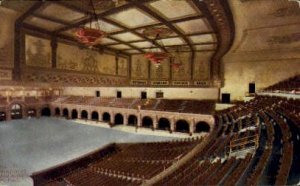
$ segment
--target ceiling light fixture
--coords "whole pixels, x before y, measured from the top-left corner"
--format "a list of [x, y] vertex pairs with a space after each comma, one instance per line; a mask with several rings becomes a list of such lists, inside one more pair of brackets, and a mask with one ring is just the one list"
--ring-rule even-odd
[[149, 51], [143, 56], [149, 60], [157, 67], [161, 64], [161, 62], [169, 57], [169, 53], [161, 51], [160, 49], [155, 47], [155, 41], [157, 41], [163, 49], [163, 43], [161, 39], [163, 39], [160, 37], [166, 37], [172, 34], [172, 30], [162, 27], [150, 27], [152, 28], [145, 29], [143, 32], [144, 35], [148, 37], [153, 39], [152, 45]]
[[[85, 26], [77, 28], [75, 32], [75, 36], [76, 38], [79, 42], [89, 46], [93, 46], [98, 44], [100, 43], [102, 38], [106, 36], [106, 33], [100, 29], [100, 23], [97, 15], [95, 9], [94, 5], [92, 0], [90, 0], [90, 4], [92, 8], [93, 12], [92, 14], [88, 9], [87, 12], [87, 13], [90, 18], [90, 22], [89, 27], [85, 27]], [[94, 20], [94, 22], [95, 28], [92, 27], [92, 24]]]

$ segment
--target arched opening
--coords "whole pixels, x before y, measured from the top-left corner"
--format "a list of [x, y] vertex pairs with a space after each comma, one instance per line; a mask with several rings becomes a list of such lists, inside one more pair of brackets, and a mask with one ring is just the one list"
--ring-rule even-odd
[[175, 130], [176, 132], [189, 133], [189, 123], [185, 120], [178, 120], [175, 125], [176, 129]]
[[50, 108], [46, 107], [42, 109], [41, 112], [41, 116], [45, 116], [50, 117], [51, 115], [51, 113]]
[[4, 112], [0, 112], [0, 121], [5, 121], [6, 119], [6, 113]]
[[128, 125], [133, 126], [137, 126], [137, 117], [134, 115], [129, 115], [128, 120]]
[[200, 122], [199, 122], [196, 124], [195, 133], [208, 132], [210, 131], [210, 127], [208, 123], [202, 121]]
[[59, 108], [55, 108], [55, 116], [60, 116], [60, 109]]
[[145, 116], [144, 118], [143, 116], [142, 123], [142, 127], [151, 128], [153, 128], [153, 121], [151, 117]]
[[69, 116], [69, 112], [67, 108], [63, 109], [63, 117], [64, 117], [68, 118]]
[[71, 115], [72, 120], [73, 119], [77, 119], [78, 117], [78, 113], [76, 109], [73, 109]]
[[91, 117], [92, 120], [97, 121], [99, 120], [99, 116], [98, 112], [94, 111], [93, 110]]
[[158, 122], [158, 129], [161, 130], [168, 130], [169, 132], [170, 128], [170, 123], [168, 119], [166, 118], [160, 118]]
[[22, 108], [20, 104], [14, 104], [13, 106], [12, 104], [11, 111], [11, 119], [22, 119]]
[[28, 117], [36, 117], [36, 110], [34, 109], [28, 109], [27, 112]]
[[122, 114], [119, 113], [115, 115], [115, 125], [122, 125], [124, 123], [124, 119]]
[[103, 113], [103, 116], [102, 117], [104, 122], [110, 122], [110, 114], [107, 112]]
[[87, 120], [88, 118], [88, 112], [85, 110], [84, 109], [81, 113], [81, 119], [83, 119]]

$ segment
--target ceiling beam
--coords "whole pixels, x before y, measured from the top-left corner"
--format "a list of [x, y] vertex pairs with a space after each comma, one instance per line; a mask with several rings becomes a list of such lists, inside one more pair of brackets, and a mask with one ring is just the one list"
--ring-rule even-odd
[[[128, 46], [132, 48], [133, 49], [137, 50], [143, 53], [145, 52], [141, 49], [137, 47], [135, 47], [135, 46], [120, 40], [112, 37], [111, 36], [107, 36], [107, 38], [111, 39], [119, 43], [120, 44], [123, 44]], [[118, 45], [118, 44], [114, 44], [117, 45]]]
[[135, 2], [135, 6], [139, 8], [153, 17], [168, 27], [172, 30], [180, 37], [184, 40], [186, 44], [190, 47], [191, 51], [193, 51], [193, 47], [190, 42], [188, 38], [182, 33], [174, 26], [173, 25], [173, 24], [169, 22], [156, 13], [146, 6], [140, 3]]

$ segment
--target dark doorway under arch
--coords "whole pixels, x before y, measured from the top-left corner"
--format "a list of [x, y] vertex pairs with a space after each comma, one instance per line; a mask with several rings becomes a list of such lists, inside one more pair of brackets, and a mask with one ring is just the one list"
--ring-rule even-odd
[[50, 108], [46, 107], [42, 109], [41, 112], [41, 116], [45, 116], [50, 117], [51, 115], [51, 113]]
[[4, 112], [0, 112], [0, 121], [5, 121], [6, 119], [6, 113]]
[[107, 112], [103, 113], [103, 116], [102, 117], [104, 122], [110, 122], [110, 114]]
[[129, 115], [128, 120], [128, 125], [131, 126], [137, 126], [137, 117], [134, 115]]
[[81, 113], [81, 119], [83, 119], [87, 120], [88, 118], [88, 112], [86, 110], [82, 110]]
[[34, 109], [28, 109], [27, 112], [28, 117], [36, 117], [36, 110]]
[[69, 112], [67, 108], [63, 109], [63, 117], [64, 117], [68, 118], [69, 116]]
[[158, 129], [161, 130], [168, 130], [169, 132], [170, 128], [170, 123], [168, 119], [166, 118], [160, 118], [158, 122]]
[[99, 116], [98, 112], [94, 111], [93, 110], [91, 117], [92, 120], [97, 121], [99, 120]]
[[14, 104], [13, 106], [12, 104], [11, 111], [11, 119], [22, 119], [22, 106], [19, 104]]
[[208, 132], [210, 131], [210, 127], [208, 123], [202, 121], [200, 122], [199, 122], [196, 124], [195, 133]]
[[124, 119], [122, 114], [119, 113], [115, 115], [115, 125], [120, 125], [124, 124]]
[[72, 120], [73, 119], [77, 119], [78, 117], [78, 113], [76, 109], [73, 109], [71, 115]]
[[153, 121], [151, 117], [147, 116], [145, 116], [144, 118], [143, 116], [142, 123], [142, 127], [151, 128], [153, 128]]
[[189, 123], [185, 120], [178, 120], [175, 125], [176, 129], [175, 131], [177, 132], [188, 133], [189, 133]]
[[55, 108], [55, 116], [60, 116], [60, 109], [59, 108]]

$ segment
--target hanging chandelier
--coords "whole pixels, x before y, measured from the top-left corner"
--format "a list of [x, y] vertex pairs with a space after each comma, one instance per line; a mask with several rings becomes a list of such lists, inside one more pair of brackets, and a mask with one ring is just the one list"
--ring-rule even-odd
[[[90, 20], [89, 27], [84, 26], [76, 29], [75, 34], [76, 39], [81, 43], [89, 46], [93, 46], [98, 44], [100, 43], [102, 38], [106, 36], [106, 33], [100, 29], [100, 23], [96, 13], [94, 5], [92, 0], [90, 0], [90, 4], [92, 8], [93, 12], [87, 11], [89, 13], [87, 13], [90, 18]], [[92, 26], [93, 20], [94, 22], [94, 29]]]
[[144, 35], [148, 37], [153, 39], [153, 42], [150, 50], [143, 56], [155, 65], [156, 67], [160, 65], [162, 61], [168, 58], [169, 57], [169, 53], [159, 50], [161, 49], [155, 48], [154, 40], [155, 41], [156, 39], [157, 43], [160, 39], [161, 43], [160, 44], [163, 48], [163, 42], [161, 41], [161, 37], [165, 37], [170, 35], [171, 33], [172, 35], [172, 30], [169, 29], [164, 27], [150, 27], [152, 28], [145, 29], [143, 32]]

